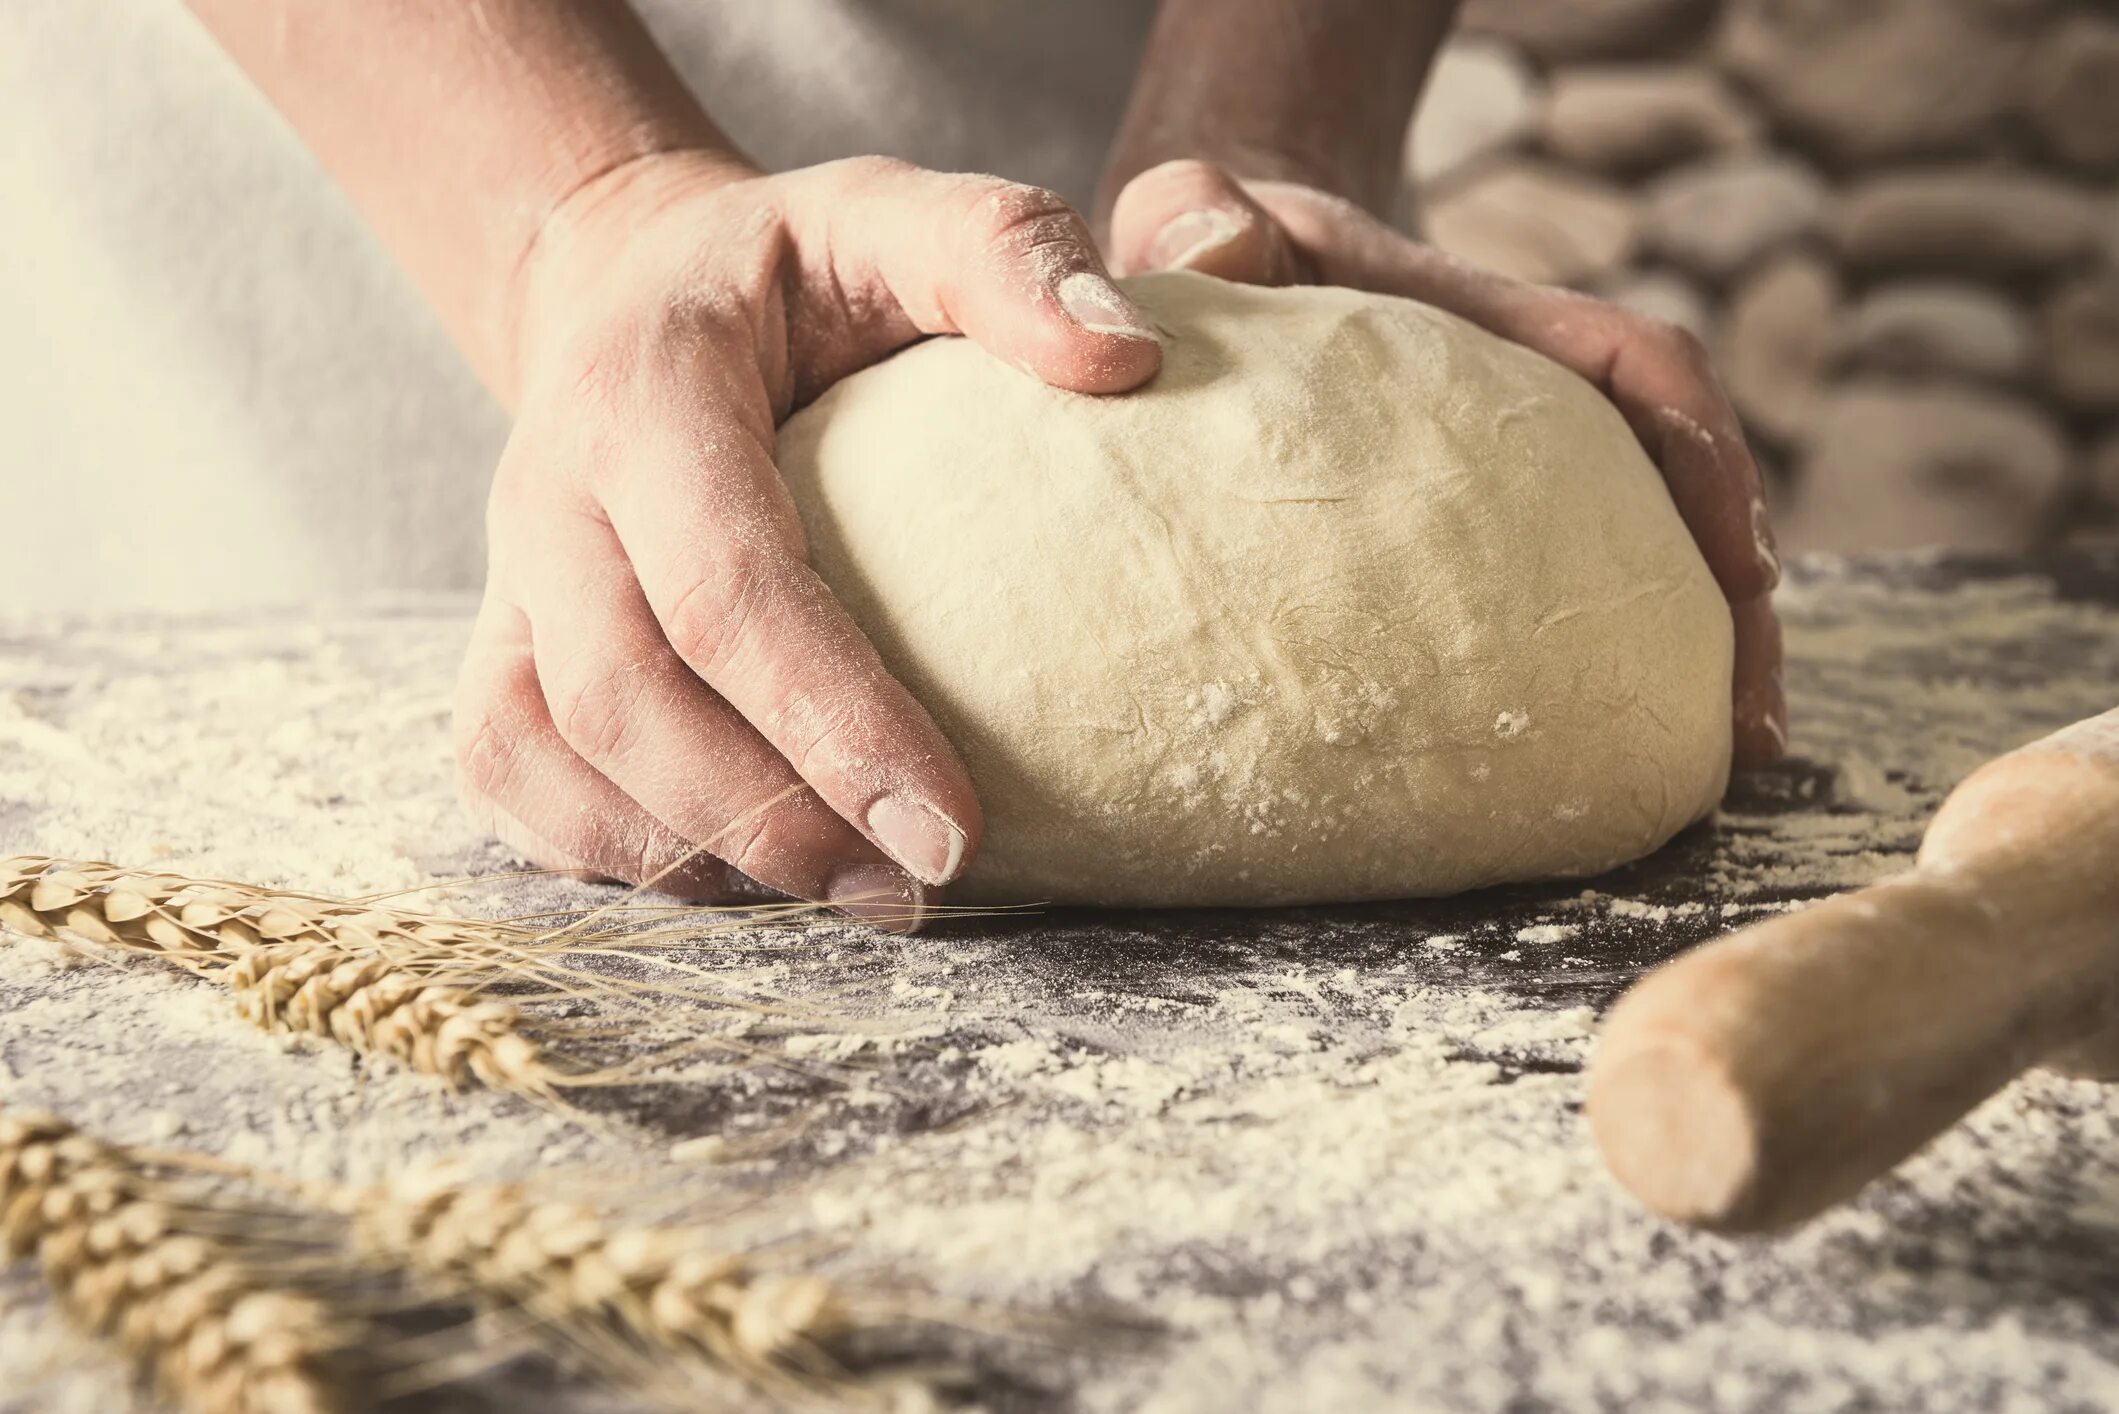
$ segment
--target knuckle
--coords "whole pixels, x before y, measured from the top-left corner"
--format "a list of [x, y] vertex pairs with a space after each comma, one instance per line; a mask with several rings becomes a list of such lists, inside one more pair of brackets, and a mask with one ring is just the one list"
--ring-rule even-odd
[[823, 165], [828, 169], [858, 182], [884, 182], [904, 177], [922, 171], [915, 164], [899, 158], [877, 154], [870, 154], [845, 158]]
[[976, 244], [990, 255], [1009, 259], [1051, 246], [1089, 246], [1090, 238], [1086, 223], [1065, 199], [1048, 189], [998, 181], [982, 183], [971, 200], [968, 230]]
[[817, 854], [816, 832], [807, 827], [792, 799], [763, 810], [748, 818], [739, 815], [740, 829], [729, 835], [716, 853], [748, 877], [769, 883], [805, 871]]
[[844, 749], [845, 739], [854, 733], [863, 721], [863, 712], [843, 694], [800, 693], [777, 714], [775, 738], [783, 744], [797, 773], [810, 780], [817, 769], [853, 754]]
[[461, 793], [475, 802], [493, 803], [505, 800], [509, 796], [519, 757], [514, 734], [491, 702], [472, 701], [459, 704], [454, 716], [453, 745]]
[[1691, 330], [1669, 321], [1642, 315], [1637, 329], [1644, 343], [1664, 360], [1694, 373], [1704, 373], [1710, 365], [1710, 353], [1704, 341]]
[[885, 196], [909, 181], [916, 182], [928, 175], [924, 169], [898, 158], [872, 154], [846, 157], [819, 163], [788, 174], [784, 181], [786, 200], [781, 210], [800, 227], [821, 220], [827, 221], [838, 205], [849, 198], [870, 199]]
[[786, 556], [782, 549], [743, 538], [723, 542], [713, 554], [700, 557], [687, 569], [686, 582], [663, 616], [664, 630], [679, 657], [705, 676], [717, 672], [746, 640], [748, 628], [781, 577]]
[[547, 695], [554, 723], [564, 741], [587, 760], [606, 764], [626, 756], [636, 739], [641, 702], [647, 686], [637, 665], [605, 664], [559, 674], [556, 684], [548, 678]]
[[640, 822], [629, 822], [612, 833], [605, 843], [618, 877], [630, 884], [646, 885], [670, 868], [676, 859], [666, 842], [659, 839], [652, 827]]

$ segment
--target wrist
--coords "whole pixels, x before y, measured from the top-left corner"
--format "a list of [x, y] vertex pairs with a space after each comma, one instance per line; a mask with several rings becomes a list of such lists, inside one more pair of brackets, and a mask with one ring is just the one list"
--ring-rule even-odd
[[1457, 0], [1162, 0], [1100, 195], [1099, 215], [1107, 214], [1119, 190], [1132, 176], [1167, 161], [1190, 158], [1214, 162], [1239, 178], [1297, 183], [1345, 198], [1380, 216], [1394, 204], [1406, 131], [1429, 62], [1454, 14]]

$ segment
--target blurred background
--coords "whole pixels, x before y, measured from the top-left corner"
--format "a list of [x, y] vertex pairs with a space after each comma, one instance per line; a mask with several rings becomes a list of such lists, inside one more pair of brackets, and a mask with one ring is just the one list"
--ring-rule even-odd
[[1461, 32], [1440, 58], [1410, 144], [1407, 223], [1454, 253], [1524, 278], [1574, 285], [1678, 322], [1705, 339], [1770, 474], [1784, 549], [1855, 550], [1940, 545], [1996, 550], [2119, 539], [2119, 3], [2096, 0], [1467, 0]]
[[[1461, 31], [1443, 54], [1409, 145], [1404, 221], [1456, 253], [1520, 277], [1575, 285], [1678, 321], [1705, 338], [1769, 468], [1783, 543], [1793, 549], [2028, 548], [2119, 539], [2119, 0], [1466, 0]], [[484, 488], [508, 428], [412, 289], [299, 142], [176, 0], [0, 0], [0, 411], [8, 478], [54, 529], [0, 554], [0, 606], [78, 610], [300, 603], [396, 589], [471, 589], [481, 581]], [[993, 169], [1086, 202], [1124, 102], [1154, 0], [636, 0], [675, 62], [736, 140], [772, 168], [880, 149], [950, 170]]]

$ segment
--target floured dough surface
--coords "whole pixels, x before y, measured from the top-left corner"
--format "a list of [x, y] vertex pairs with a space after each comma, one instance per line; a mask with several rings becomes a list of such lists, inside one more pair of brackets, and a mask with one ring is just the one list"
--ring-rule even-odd
[[839, 384], [782, 428], [779, 457], [821, 573], [967, 760], [987, 816], [983, 849], [952, 899], [1131, 905], [1251, 905], [1445, 894], [1492, 883], [1597, 872], [1647, 853], [1714, 806], [1729, 771], [1731, 632], [1728, 610], [1644, 453], [1607, 399], [1561, 367], [1427, 305], [1333, 288], [1259, 289], [1178, 273], [1126, 282], [1165, 335], [1165, 368], [1146, 390], [1103, 398], [1052, 390], [960, 339], [930, 340]]

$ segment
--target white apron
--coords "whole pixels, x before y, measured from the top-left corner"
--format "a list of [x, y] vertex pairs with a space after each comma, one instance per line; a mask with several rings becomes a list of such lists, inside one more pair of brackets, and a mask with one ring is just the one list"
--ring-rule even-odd
[[[0, 488], [11, 533], [0, 541], [0, 616], [55, 609], [222, 608], [303, 602], [369, 592], [474, 588], [482, 579], [482, 498], [506, 425], [418, 298], [294, 137], [177, 0], [7, 0], [0, 8]], [[774, 169], [878, 151], [942, 169], [993, 171], [1086, 201], [1122, 108], [1154, 5], [1145, 0], [646, 0], [641, 10], [712, 115], [757, 160]]]

